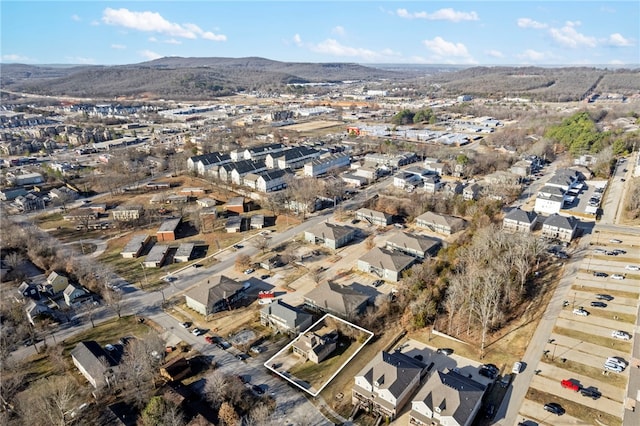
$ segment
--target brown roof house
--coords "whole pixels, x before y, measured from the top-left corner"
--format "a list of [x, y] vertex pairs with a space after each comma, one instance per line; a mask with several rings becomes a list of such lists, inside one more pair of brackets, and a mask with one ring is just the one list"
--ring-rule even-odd
[[386, 243], [386, 249], [395, 250], [414, 257], [422, 259], [428, 256], [435, 256], [442, 245], [441, 240], [423, 235], [400, 232], [397, 232], [388, 239]]
[[260, 312], [260, 320], [263, 325], [279, 331], [297, 335], [311, 326], [313, 317], [309, 314], [278, 299], [273, 303], [266, 305]]
[[304, 233], [304, 237], [306, 241], [315, 244], [319, 244], [331, 249], [336, 249], [346, 245], [355, 238], [356, 230], [349, 227], [325, 222], [321, 222]]
[[385, 280], [396, 282], [400, 280], [402, 272], [412, 266], [416, 259], [412, 256], [407, 255], [396, 251], [392, 251], [384, 248], [375, 247], [358, 260], [357, 265], [358, 270], [365, 272], [374, 274]]
[[352, 404], [361, 406], [365, 410], [393, 420], [408, 401], [419, 385], [422, 372], [424, 365], [411, 357], [400, 352], [391, 353], [383, 351], [377, 354], [355, 377], [355, 383], [352, 389]]
[[336, 333], [329, 333], [322, 335], [320, 335], [314, 332], [307, 332], [298, 337], [292, 346], [293, 354], [317, 364], [321, 362], [329, 356], [336, 348]]
[[304, 296], [304, 303], [306, 307], [312, 310], [332, 314], [342, 318], [350, 318], [358, 315], [363, 312], [371, 297], [367, 295], [354, 290], [352, 288], [343, 286], [335, 283], [325, 282], [312, 290]]
[[469, 378], [454, 371], [447, 370], [445, 371], [437, 371], [430, 377], [411, 402], [412, 406], [410, 414], [409, 424], [420, 426], [442, 425], [461, 426], [471, 426], [481, 406], [483, 396], [486, 390], [485, 386]]
[[77, 344], [75, 348], [71, 351], [71, 357], [74, 364], [85, 378], [89, 381], [94, 388], [100, 388], [108, 385], [113, 378], [113, 368], [116, 364], [110, 355], [95, 341], [84, 341]]
[[246, 283], [241, 283], [234, 280], [223, 275], [219, 275], [212, 278], [205, 283], [201, 283], [187, 292], [185, 296], [187, 306], [199, 313], [205, 316], [224, 310], [230, 309], [239, 301], [245, 297], [245, 290], [250, 286]]
[[465, 228], [466, 224], [464, 219], [453, 216], [444, 215], [431, 212], [426, 212], [416, 218], [416, 226], [421, 228], [428, 229], [434, 232], [447, 235], [453, 234]]

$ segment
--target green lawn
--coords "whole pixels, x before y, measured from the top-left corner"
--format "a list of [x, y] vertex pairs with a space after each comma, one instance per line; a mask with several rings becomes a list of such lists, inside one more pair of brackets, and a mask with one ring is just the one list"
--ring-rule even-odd
[[558, 334], [573, 338], [582, 341], [598, 345], [604, 348], [609, 348], [624, 352], [631, 352], [631, 343], [607, 337], [598, 336], [576, 330], [559, 327], [555, 327], [553, 331]]

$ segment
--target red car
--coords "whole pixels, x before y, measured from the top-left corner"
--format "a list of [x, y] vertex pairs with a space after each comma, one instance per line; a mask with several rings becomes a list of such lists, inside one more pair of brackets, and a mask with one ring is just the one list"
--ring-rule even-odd
[[213, 340], [212, 336], [205, 336], [205, 340], [207, 343], [214, 344], [214, 340]]
[[568, 389], [572, 390], [576, 392], [580, 391], [581, 387], [580, 385], [571, 380], [562, 380], [561, 383], [562, 387]]

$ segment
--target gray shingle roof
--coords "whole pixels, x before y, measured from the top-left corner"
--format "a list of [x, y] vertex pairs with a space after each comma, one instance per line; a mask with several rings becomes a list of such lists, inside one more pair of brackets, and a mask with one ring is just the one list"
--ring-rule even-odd
[[330, 223], [325, 222], [321, 222], [313, 227], [308, 231], [315, 236], [321, 236], [322, 238], [336, 241], [345, 236], [355, 232], [354, 230], [348, 227]]
[[530, 224], [534, 222], [537, 218], [537, 214], [532, 211], [526, 211], [519, 208], [513, 209], [505, 215], [505, 219], [511, 220], [520, 223], [525, 223]]
[[366, 262], [374, 267], [392, 271], [399, 272], [405, 269], [413, 263], [415, 259], [413, 257], [396, 252], [391, 251], [383, 248], [375, 247], [359, 259]]
[[276, 317], [286, 323], [289, 328], [294, 329], [298, 327], [311, 319], [312, 315], [285, 303], [280, 300], [276, 300], [275, 302], [268, 305], [262, 309], [262, 312], [268, 315]]
[[334, 283], [327, 282], [320, 285], [305, 295], [304, 299], [310, 301], [315, 305], [323, 309], [329, 310], [345, 316], [354, 313], [361, 306], [368, 301], [369, 296], [356, 291], [350, 288]]
[[202, 283], [187, 292], [185, 295], [206, 306], [209, 312], [215, 303], [223, 299], [228, 298], [243, 288], [243, 284], [223, 275], [218, 275], [210, 279], [208, 283]]
[[398, 352], [389, 353], [381, 350], [376, 356], [373, 361], [366, 366], [357, 376], [361, 376], [365, 378], [367, 382], [380, 389], [387, 389], [395, 398], [399, 397], [402, 393], [416, 377], [420, 375], [423, 367], [417, 361], [402, 353]]
[[569, 217], [560, 215], [556, 213], [547, 218], [544, 222], [542, 226], [547, 226], [556, 227], [560, 229], [572, 230], [578, 225], [578, 221], [574, 216]]

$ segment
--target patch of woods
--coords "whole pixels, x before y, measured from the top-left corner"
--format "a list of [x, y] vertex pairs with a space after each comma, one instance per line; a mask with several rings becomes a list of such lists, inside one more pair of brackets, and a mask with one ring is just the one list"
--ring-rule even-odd
[[640, 219], [640, 178], [635, 178], [628, 183], [629, 187], [627, 199], [625, 208], [626, 212], [627, 218], [634, 220], [636, 219]]

